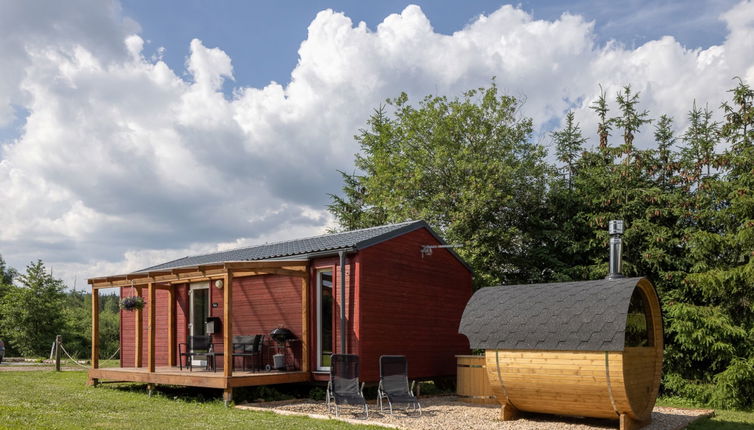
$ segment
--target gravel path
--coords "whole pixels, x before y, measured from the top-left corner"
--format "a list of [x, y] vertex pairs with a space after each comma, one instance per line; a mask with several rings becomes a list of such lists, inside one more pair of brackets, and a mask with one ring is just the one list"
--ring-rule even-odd
[[[341, 410], [340, 416], [349, 422], [364, 424], [375, 424], [387, 427], [416, 430], [433, 429], [457, 430], [466, 429], [506, 429], [517, 430], [552, 429], [583, 430], [590, 429], [618, 429], [617, 421], [586, 418], [577, 418], [538, 414], [524, 414], [520, 420], [504, 422], [499, 421], [499, 405], [475, 405], [459, 402], [455, 396], [420, 398], [423, 410], [421, 417], [401, 411], [392, 416], [388, 413], [381, 413], [377, 404], [369, 403], [370, 413], [368, 422], [363, 421], [363, 410], [360, 414], [354, 407], [347, 407]], [[684, 428], [698, 418], [712, 414], [711, 410], [698, 410], [655, 407], [652, 416], [652, 423], [643, 429], [650, 430], [675, 430]], [[328, 415], [324, 401], [301, 400], [239, 405], [241, 409], [266, 410], [285, 414], [306, 415], [321, 419], [336, 418]]]

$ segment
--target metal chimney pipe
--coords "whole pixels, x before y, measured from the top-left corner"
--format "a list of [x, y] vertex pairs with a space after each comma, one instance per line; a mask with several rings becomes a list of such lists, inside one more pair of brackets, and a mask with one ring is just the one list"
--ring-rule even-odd
[[611, 235], [610, 242], [610, 252], [609, 273], [606, 279], [616, 279], [625, 277], [622, 273], [622, 240], [621, 236], [624, 231], [624, 225], [622, 220], [611, 220], [609, 223], [609, 234]]

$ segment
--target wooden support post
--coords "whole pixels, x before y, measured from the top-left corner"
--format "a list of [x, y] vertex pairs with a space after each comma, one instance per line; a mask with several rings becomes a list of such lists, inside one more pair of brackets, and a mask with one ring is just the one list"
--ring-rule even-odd
[[[135, 319], [135, 359], [134, 366], [138, 368], [142, 366], [143, 362], [143, 313], [142, 309], [138, 309], [134, 311]], [[142, 286], [136, 286], [135, 290], [138, 296], [142, 297]]]
[[55, 367], [57, 372], [61, 372], [61, 353], [62, 335], [57, 335], [55, 341]]
[[98, 289], [92, 288], [91, 302], [92, 306], [92, 310], [91, 353], [91, 365], [92, 369], [97, 369], [99, 366], [99, 293]]
[[148, 372], [152, 373], [155, 372], [155, 344], [156, 306], [154, 282], [149, 282], [148, 285], [148, 329]]
[[176, 333], [175, 310], [176, 309], [174, 287], [170, 284], [168, 291], [168, 333], [167, 338], [168, 366], [172, 367], [176, 365]]
[[231, 377], [233, 368], [232, 353], [232, 310], [233, 274], [229, 269], [223, 280], [224, 283], [223, 288], [223, 343], [224, 351], [223, 360], [224, 367], [223, 369], [225, 377]]
[[310, 370], [309, 365], [309, 327], [310, 323], [309, 312], [309, 272], [307, 267], [306, 275], [302, 277], [302, 297], [301, 301], [302, 311], [301, 350], [301, 370], [307, 372]]
[[619, 417], [620, 430], [637, 430], [651, 423], [651, 418], [645, 422], [643, 422], [633, 419], [623, 412]]
[[504, 403], [501, 408], [500, 420], [505, 421], [516, 420], [519, 416], [519, 410], [509, 403]]
[[228, 407], [232, 401], [232, 399], [233, 393], [232, 395], [233, 389], [229, 387], [223, 390], [223, 398], [225, 406]]

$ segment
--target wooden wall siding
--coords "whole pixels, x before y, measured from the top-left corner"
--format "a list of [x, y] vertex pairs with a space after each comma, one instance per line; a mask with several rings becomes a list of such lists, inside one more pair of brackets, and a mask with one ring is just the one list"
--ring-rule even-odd
[[[167, 319], [168, 292], [163, 289], [155, 289], [156, 305], [155, 319], [156, 324], [155, 333], [155, 366], [168, 366], [167, 353], [168, 324]], [[143, 323], [142, 327], [143, 331], [142, 338], [142, 366], [146, 367], [148, 362], [148, 316], [147, 306], [150, 304], [146, 303], [147, 290], [145, 288], [142, 293], [145, 297], [145, 306], [142, 313]]]
[[460, 355], [455, 357], [457, 358], [457, 373], [456, 386], [457, 394], [461, 401], [469, 403], [490, 404], [497, 404], [497, 401], [490, 385], [487, 374], [485, 356], [481, 355]]
[[[289, 329], [297, 336], [301, 337], [301, 279], [297, 277], [271, 275], [234, 279], [233, 335], [267, 334], [273, 329], [281, 325]], [[167, 290], [157, 289], [156, 294], [156, 310], [155, 357], [157, 366], [167, 366], [167, 337], [168, 323], [167, 318], [168, 294]], [[135, 339], [134, 333], [136, 312], [121, 311], [121, 367], [134, 367]], [[189, 306], [189, 288], [187, 284], [174, 285], [176, 304], [176, 343], [185, 343], [188, 332]], [[210, 315], [223, 318], [222, 290], [210, 287]], [[148, 314], [145, 310], [142, 314], [143, 328], [142, 333], [142, 367], [146, 367], [148, 324]], [[288, 351], [297, 367], [301, 365], [301, 345], [295, 342]], [[222, 350], [223, 340], [221, 333], [213, 336], [216, 350]], [[128, 287], [121, 290], [121, 297], [134, 295]], [[272, 349], [268, 349], [265, 359], [265, 363], [271, 360]], [[218, 303], [217, 308], [212, 307], [211, 303]], [[218, 361], [218, 368], [222, 368], [222, 363]], [[141, 294], [146, 295], [146, 290]]]
[[654, 406], [656, 397], [652, 392], [656, 385], [655, 376], [657, 364], [655, 360], [656, 351], [650, 347], [627, 347], [624, 352], [624, 368], [623, 366], [625, 385], [623, 388], [626, 392], [626, 396], [629, 400], [632, 412], [634, 411], [633, 418], [645, 418], [651, 415], [651, 410]]
[[[249, 335], [262, 334], [267, 335], [275, 328], [282, 326], [289, 329], [299, 338], [301, 337], [301, 278], [277, 275], [253, 276], [255, 277], [233, 278], [233, 320], [232, 329], [233, 335]], [[287, 351], [296, 366], [300, 366], [301, 360], [300, 349], [300, 342], [292, 343], [293, 348]], [[268, 343], [265, 349], [264, 364], [271, 362], [272, 343]], [[213, 309], [213, 315], [222, 316], [222, 302], [219, 306], [220, 311]], [[216, 341], [216, 349], [223, 343], [221, 337]], [[217, 361], [218, 368], [222, 367], [222, 363]], [[219, 298], [219, 293], [215, 293], [215, 297]]]
[[[585, 416], [617, 419], [618, 417], [611, 403], [606, 374], [605, 352], [557, 351], [503, 351], [487, 350], [486, 355], [487, 370], [490, 383], [499, 401], [504, 404], [506, 397], [516, 409], [544, 413]], [[623, 358], [621, 352], [608, 352], [608, 356], [613, 399], [618, 410], [626, 410], [630, 407], [623, 388]]]
[[[209, 316], [220, 318], [222, 323], [223, 317], [223, 311], [224, 307], [223, 300], [223, 289], [214, 288], [214, 281], [209, 281]], [[224, 323], [221, 331], [212, 335], [212, 341], [214, 345], [215, 351], [223, 351], [223, 338], [222, 331], [224, 328]], [[217, 368], [221, 367], [220, 359], [218, 361]], [[213, 306], [217, 303], [217, 307]]]
[[[188, 284], [181, 284], [179, 285], [175, 285], [176, 315], [176, 341], [178, 344], [187, 342], [189, 313], [189, 289]], [[176, 354], [179, 354], [178, 345], [175, 346]], [[177, 356], [175, 363], [177, 364], [181, 356]]]
[[[317, 323], [316, 319], [317, 305], [317, 271], [324, 269], [333, 270], [333, 278], [335, 285], [334, 294], [333, 325], [333, 345], [336, 353], [340, 353], [340, 335], [341, 331], [340, 322], [340, 274], [339, 257], [313, 259], [310, 268], [310, 304], [311, 308], [310, 317], [310, 361], [312, 371], [316, 372], [317, 358]], [[360, 263], [360, 254], [347, 255], [345, 264], [346, 272], [346, 318], [347, 334], [346, 343], [347, 353], [360, 355], [360, 344], [359, 331], [360, 311], [357, 305], [358, 299], [358, 289], [357, 282]], [[314, 380], [320, 381], [329, 380], [328, 374], [320, 375], [314, 374]]]
[[[135, 362], [135, 351], [134, 347], [135, 337], [135, 320], [136, 312], [129, 312], [120, 310], [120, 345], [121, 349], [120, 356], [120, 367], [133, 367]], [[120, 289], [120, 297], [122, 298], [134, 295], [138, 295], [129, 287]]]
[[[156, 300], [155, 365], [164, 366], [168, 365], [167, 354], [168, 323], [167, 318], [168, 291], [161, 289], [155, 290]], [[120, 339], [121, 351], [121, 367], [135, 367], [135, 319], [138, 314], [136, 311], [120, 311], [121, 325]], [[148, 320], [147, 303], [142, 311], [142, 367], [147, 367], [148, 345]], [[177, 342], [185, 342], [185, 318], [184, 323], [177, 326]], [[129, 287], [121, 288], [121, 297], [136, 295]], [[181, 321], [182, 310], [180, 306], [176, 306], [177, 321]], [[146, 288], [141, 291], [146, 300], [147, 292]]]
[[463, 311], [472, 293], [471, 274], [454, 256], [444, 249], [434, 249], [431, 256], [422, 257], [420, 250], [422, 245], [439, 244], [425, 229], [421, 229], [365, 249], [360, 254], [359, 281], [357, 291], [361, 314], [358, 334], [361, 340], [362, 380], [376, 382], [379, 378], [378, 356], [385, 354], [400, 354], [408, 356], [410, 378], [429, 378], [439, 376], [454, 376], [456, 372], [456, 355], [468, 354], [470, 350], [467, 338], [457, 332]]

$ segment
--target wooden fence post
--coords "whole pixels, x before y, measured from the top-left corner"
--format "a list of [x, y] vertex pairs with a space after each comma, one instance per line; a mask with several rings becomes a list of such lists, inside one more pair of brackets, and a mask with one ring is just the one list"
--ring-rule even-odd
[[55, 367], [57, 372], [61, 372], [61, 353], [62, 335], [57, 335], [55, 341]]

